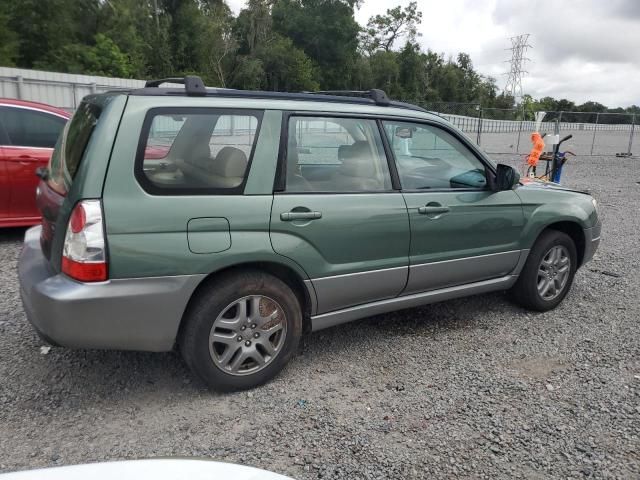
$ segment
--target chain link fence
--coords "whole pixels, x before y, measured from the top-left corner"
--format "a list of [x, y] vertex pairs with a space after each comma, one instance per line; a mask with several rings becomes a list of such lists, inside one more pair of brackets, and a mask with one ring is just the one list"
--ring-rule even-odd
[[[458, 127], [473, 141], [488, 153], [503, 154], [529, 154], [531, 147], [530, 134], [536, 130], [536, 112], [526, 111], [520, 108], [508, 109], [484, 108], [479, 104], [465, 103], [435, 102], [421, 105], [426, 109], [438, 114]], [[562, 112], [546, 112], [539, 128], [540, 133], [552, 134], [557, 133], [562, 137], [571, 134], [573, 138], [563, 144], [562, 148], [581, 156], [600, 155], [633, 155], [633, 149], [639, 149], [640, 136], [637, 122], [640, 121], [640, 116], [628, 113]]]

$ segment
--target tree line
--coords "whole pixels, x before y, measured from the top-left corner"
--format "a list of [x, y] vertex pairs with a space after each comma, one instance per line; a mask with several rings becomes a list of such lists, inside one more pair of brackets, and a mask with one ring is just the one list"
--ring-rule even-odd
[[[290, 91], [383, 89], [393, 98], [424, 105], [440, 102], [479, 104], [486, 108], [509, 109], [515, 106], [514, 98], [500, 93], [495, 79], [476, 72], [469, 54], [463, 53], [451, 58], [421, 47], [418, 42], [422, 14], [414, 1], [404, 8], [397, 6], [370, 18], [364, 27], [357, 23], [353, 14], [363, 0], [249, 0], [236, 17], [224, 0], [20, 0], [0, 0], [0, 65], [73, 73], [130, 78], [161, 78], [196, 74], [201, 76], [207, 85], [232, 88]], [[580, 105], [547, 97], [537, 100], [524, 96], [523, 111], [534, 109], [577, 111], [626, 111], [640, 113], [638, 107], [610, 109], [594, 101]]]

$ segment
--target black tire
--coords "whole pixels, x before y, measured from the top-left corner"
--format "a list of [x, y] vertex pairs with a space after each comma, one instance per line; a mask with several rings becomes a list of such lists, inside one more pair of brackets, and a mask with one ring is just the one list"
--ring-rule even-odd
[[[509, 292], [514, 301], [525, 308], [536, 311], [544, 312], [555, 308], [560, 304], [571, 288], [577, 267], [577, 251], [573, 240], [565, 233], [554, 230], [547, 230], [542, 232], [530, 252], [524, 267], [516, 283]], [[563, 288], [554, 299], [546, 299], [538, 292], [538, 271], [542, 261], [551, 249], [559, 245], [566, 249], [570, 262], [568, 276]]]
[[[189, 368], [211, 389], [221, 391], [230, 391], [248, 389], [258, 386], [270, 380], [280, 372], [297, 350], [302, 332], [302, 313], [298, 298], [288, 285], [276, 277], [257, 271], [245, 271], [216, 277], [211, 283], [203, 288], [192, 301], [186, 314], [178, 342], [180, 351]], [[283, 344], [276, 355], [258, 371], [241, 375], [234, 375], [225, 371], [214, 362], [209, 345], [211, 331], [215, 321], [230, 304], [249, 295], [258, 295], [268, 297], [276, 302], [284, 312], [286, 327]]]

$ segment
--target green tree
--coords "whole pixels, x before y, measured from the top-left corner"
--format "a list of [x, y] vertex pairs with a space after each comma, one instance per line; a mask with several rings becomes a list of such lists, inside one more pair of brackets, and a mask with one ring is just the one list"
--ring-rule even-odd
[[364, 90], [373, 88], [371, 64], [368, 57], [365, 57], [361, 55], [357, 55], [351, 70], [351, 81], [350, 86], [356, 90]]
[[302, 50], [294, 46], [292, 39], [276, 35], [267, 42], [261, 44], [256, 51], [256, 56], [262, 63], [264, 71], [264, 83], [262, 87], [268, 90], [287, 91], [316, 90], [320, 87], [314, 79], [314, 70], [312, 62]]
[[[134, 68], [127, 55], [123, 53], [111, 39], [103, 34], [96, 34], [95, 39], [95, 44], [90, 46], [82, 44], [68, 44], [51, 53], [45, 61], [47, 66], [55, 70], [93, 75], [130, 78]], [[34, 66], [39, 67], [39, 61]]]
[[15, 64], [20, 67], [32, 69], [37, 62], [41, 68], [48, 68], [47, 60], [53, 52], [58, 51], [67, 44], [89, 44], [93, 42], [95, 31], [97, 13], [99, 6], [99, 0], [22, 0], [18, 1], [2, 0], [8, 3], [9, 24], [16, 34], [18, 41], [18, 54]]
[[576, 107], [574, 102], [570, 101], [566, 99], [561, 99], [556, 102], [555, 108], [556, 106], [556, 111], [574, 111]]
[[355, 0], [277, 0], [274, 4], [272, 10], [273, 30], [283, 36], [290, 38], [295, 46], [302, 49], [311, 59], [317, 67], [316, 75], [321, 87], [328, 89], [350, 88], [352, 69], [357, 57], [358, 35], [360, 28], [354, 18]]
[[588, 101], [584, 103], [575, 107], [575, 110], [581, 112], [607, 112], [607, 107], [600, 103], [592, 101]]
[[272, 36], [272, 27], [271, 8], [272, 0], [248, 0], [246, 9], [241, 10], [235, 22], [233, 29], [238, 41], [240, 54], [252, 54], [260, 44], [265, 42]]
[[407, 101], [420, 103], [425, 101], [425, 86], [427, 83], [426, 58], [417, 44], [407, 41], [404, 47], [400, 52], [398, 56], [399, 72], [399, 80], [402, 90], [402, 99]]
[[[198, 74], [209, 86], [229, 86], [248, 89], [289, 90], [384, 88], [391, 97], [422, 104], [437, 102], [479, 103], [485, 107], [495, 107], [495, 115], [513, 118], [514, 98], [499, 93], [495, 79], [481, 75], [474, 67], [471, 57], [466, 52], [447, 58], [443, 54], [421, 48], [417, 42], [422, 16], [414, 0], [405, 6], [387, 7], [385, 13], [372, 16], [363, 29], [354, 19], [354, 10], [362, 0], [249, 0], [235, 19], [225, 0], [0, 0], [0, 65], [124, 77], [153, 78]], [[520, 105], [528, 118], [537, 110], [564, 111], [563, 118], [595, 122], [595, 112], [619, 115], [599, 115], [602, 122], [628, 121], [630, 112], [640, 115], [640, 107], [610, 108], [593, 100], [577, 105], [569, 100], [544, 97], [538, 100], [525, 96]]]
[[155, 2], [151, 0], [111, 0], [102, 3], [98, 13], [97, 26], [97, 32], [105, 35], [111, 39], [129, 58], [132, 76], [143, 78], [151, 76], [161, 77], [169, 73], [171, 60], [170, 47], [168, 41], [168, 18], [162, 11], [155, 9]]
[[418, 26], [422, 20], [422, 12], [417, 10], [417, 2], [411, 1], [407, 7], [403, 8], [399, 6], [387, 10], [385, 15], [376, 15], [370, 18], [366, 26], [361, 33], [360, 39], [363, 49], [366, 53], [371, 54], [380, 49], [387, 51], [392, 50], [394, 44], [403, 39], [410, 43], [415, 43], [416, 37], [420, 35], [417, 31]]
[[371, 71], [371, 76], [372, 86], [376, 88], [384, 89], [387, 94], [393, 97], [401, 97], [403, 93], [400, 84], [400, 66], [398, 60], [398, 56], [397, 52], [380, 50], [372, 54], [369, 60]]
[[207, 78], [215, 77], [215, 84], [223, 87], [227, 87], [227, 72], [230, 71], [238, 45], [232, 31], [232, 18], [228, 9], [222, 9], [211, 13], [206, 24], [206, 35], [201, 46], [202, 52], [205, 63], [202, 68], [208, 73]]
[[500, 93], [502, 94], [497, 95], [494, 103], [494, 107], [500, 109], [513, 109], [515, 106], [515, 98], [512, 96], [504, 93]]
[[241, 11], [233, 26], [233, 30], [240, 55], [237, 56], [231, 77], [233, 86], [244, 88], [261, 88], [269, 90], [316, 90], [319, 86], [315, 78], [316, 74], [312, 60], [307, 56], [303, 50], [295, 45], [292, 40], [273, 31], [270, 13], [271, 3], [267, 0], [250, 0], [246, 8]]
[[233, 88], [236, 88], [248, 90], [260, 90], [266, 83], [266, 79], [262, 61], [254, 56], [246, 55], [241, 55], [236, 58], [236, 64], [231, 74], [230, 83]]
[[11, 19], [8, 11], [7, 4], [3, 3], [0, 3], [0, 65], [7, 66], [15, 66], [15, 61], [18, 57], [18, 37], [15, 31], [11, 30]]

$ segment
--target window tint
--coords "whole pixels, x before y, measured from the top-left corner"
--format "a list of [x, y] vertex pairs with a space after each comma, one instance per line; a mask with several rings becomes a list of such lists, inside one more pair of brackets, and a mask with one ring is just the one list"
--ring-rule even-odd
[[460, 188], [473, 188], [484, 189], [486, 185], [485, 166], [463, 143], [445, 130], [432, 126], [405, 122], [385, 121], [383, 125], [396, 159], [398, 171], [403, 189]]
[[16, 146], [23, 146], [53, 148], [66, 122], [66, 119], [53, 115], [23, 108], [5, 107], [0, 107], [0, 120], [5, 128], [10, 144]]
[[247, 175], [249, 162], [256, 139], [260, 114], [255, 112], [250, 113], [221, 111], [208, 109], [196, 113], [192, 109], [168, 113], [166, 110], [151, 115], [145, 123], [146, 127], [143, 131], [143, 150], [140, 152], [143, 178], [152, 190], [161, 190], [175, 193], [179, 190], [189, 191], [196, 190], [219, 190], [223, 193], [239, 192]]
[[375, 121], [365, 119], [293, 116], [289, 119], [287, 145], [286, 172], [286, 190], [290, 192], [346, 192], [383, 191], [391, 189], [391, 182], [386, 158], [379, 131]]
[[3, 122], [2, 108], [0, 106], [0, 145], [9, 145], [9, 141]]

